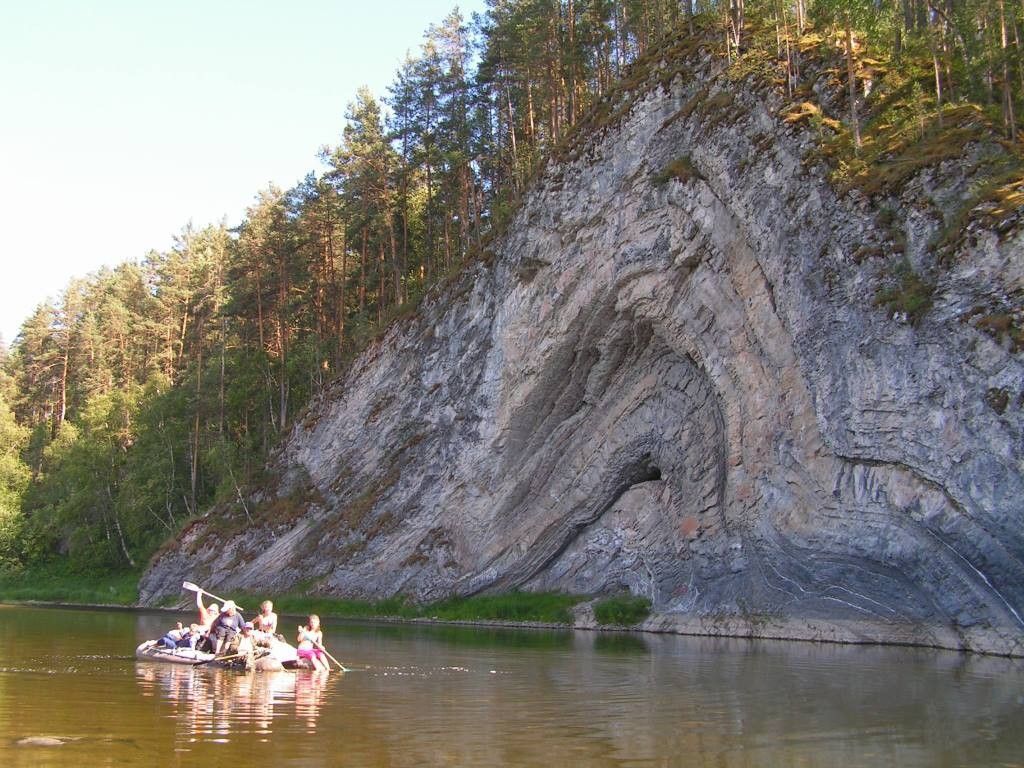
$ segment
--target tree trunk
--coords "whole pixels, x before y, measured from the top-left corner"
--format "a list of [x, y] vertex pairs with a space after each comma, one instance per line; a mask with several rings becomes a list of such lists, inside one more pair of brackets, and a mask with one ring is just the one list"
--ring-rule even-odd
[[62, 358], [62, 370], [60, 380], [60, 398], [58, 415], [56, 427], [57, 432], [66, 420], [67, 404], [67, 383], [69, 363], [70, 333], [70, 325], [66, 330], [67, 336], [65, 343], [64, 352]]
[[435, 250], [434, 220], [433, 213], [433, 199], [434, 195], [433, 186], [432, 161], [429, 143], [424, 146], [426, 158], [426, 176], [427, 198], [425, 211], [427, 240], [425, 256], [425, 278], [428, 279], [432, 276], [433, 258]]
[[1013, 98], [1010, 75], [1008, 41], [1008, 35], [1005, 10], [1005, 0], [999, 0], [998, 4], [1000, 15], [1000, 34], [1002, 54], [1003, 84], [1003, 105], [1004, 123], [1011, 141], [1016, 141], [1017, 135], [1015, 120]]
[[256, 267], [255, 277], [256, 281], [257, 315], [258, 327], [258, 336], [261, 353], [266, 353], [266, 348], [264, 334], [264, 323], [262, 303], [261, 264], [258, 260]]
[[220, 352], [219, 396], [218, 434], [223, 435], [225, 427], [225, 419], [226, 363], [226, 317], [221, 317]]
[[192, 508], [197, 510], [197, 492], [199, 461], [201, 417], [201, 388], [202, 366], [202, 348], [200, 344], [196, 369], [195, 404], [194, 411], [192, 443], [191, 449], [190, 493]]
[[287, 421], [289, 384], [287, 365], [288, 363], [287, 356], [287, 342], [285, 334], [281, 327], [282, 323], [279, 320], [279, 326], [278, 331], [279, 335], [280, 361], [280, 369], [278, 387], [279, 391], [278, 404], [278, 408], [279, 416], [278, 421], [280, 431], [284, 431]]
[[343, 357], [344, 353], [347, 308], [346, 303], [347, 265], [347, 242], [345, 236], [345, 231], [343, 228], [342, 235], [341, 254], [342, 252], [341, 274], [338, 283], [338, 295], [337, 299], [338, 307], [337, 311], [338, 337], [337, 347], [338, 351], [338, 360], [339, 364]]
[[1020, 93], [1024, 95], [1024, 58], [1021, 57], [1021, 43], [1020, 39], [1019, 28], [1015, 14], [1011, 12], [1010, 17], [1014, 43], [1014, 50], [1016, 54], [1017, 62], [1019, 89]]
[[942, 110], [943, 102], [943, 94], [941, 72], [939, 60], [936, 49], [933, 47], [932, 53], [933, 57], [933, 65], [936, 94], [936, 106], [938, 121], [941, 129], [943, 122]]
[[576, 69], [575, 26], [575, 17], [574, 0], [568, 0], [567, 11], [568, 53], [568, 118], [570, 127], [575, 125], [577, 116]]
[[366, 286], [366, 264], [367, 256], [368, 232], [365, 223], [362, 230], [362, 237], [360, 267], [360, 276], [358, 293], [359, 311], [361, 316], [365, 310]]
[[383, 317], [383, 309], [385, 301], [385, 268], [386, 270], [384, 244], [382, 240], [378, 244], [378, 289], [377, 312], [377, 323], [380, 327]]
[[401, 307], [404, 303], [402, 273], [399, 261], [397, 243], [392, 213], [390, 209], [386, 210], [386, 223], [389, 239], [394, 286], [393, 285], [396, 304]]
[[[512, 177], [514, 188], [518, 193], [520, 188], [519, 179], [519, 169], [518, 152], [513, 107], [510, 90], [506, 83], [505, 89], [509, 123], [509, 129], [512, 157]], [[428, 202], [429, 200], [429, 167], [428, 165]]]
[[[122, 528], [118, 517], [110, 484], [106, 484], [106, 492], [110, 508], [118, 538], [121, 550], [130, 567], [134, 568], [136, 564], [130, 554], [126, 544]], [[109, 526], [105, 526], [107, 529], [107, 536], [109, 541]]]
[[852, 23], [848, 13], [844, 17], [846, 55], [847, 61], [848, 87], [850, 105], [851, 127], [854, 139], [855, 153], [859, 154], [859, 150], [861, 146], [861, 140], [859, 122], [858, 118], [855, 68], [853, 54], [853, 46]]

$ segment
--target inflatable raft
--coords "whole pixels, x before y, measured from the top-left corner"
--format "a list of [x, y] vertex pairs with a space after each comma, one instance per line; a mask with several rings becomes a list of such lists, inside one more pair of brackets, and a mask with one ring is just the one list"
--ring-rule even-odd
[[[154, 640], [148, 640], [137, 646], [135, 654], [137, 659], [144, 661], [159, 662], [193, 666], [199, 665], [223, 668], [245, 670], [245, 662], [242, 658], [218, 659], [214, 654], [188, 648], [166, 648]], [[268, 648], [258, 648], [255, 663], [255, 669], [261, 671], [276, 671], [282, 669], [294, 669], [299, 666], [295, 648], [284, 642], [275, 642]]]

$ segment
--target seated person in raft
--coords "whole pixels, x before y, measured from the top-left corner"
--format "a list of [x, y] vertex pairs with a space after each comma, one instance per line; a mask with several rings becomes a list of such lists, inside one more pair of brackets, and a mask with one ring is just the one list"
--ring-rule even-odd
[[245, 660], [245, 665], [246, 669], [253, 669], [255, 665], [255, 656], [256, 644], [253, 635], [253, 624], [245, 621], [234, 653], [236, 653]]
[[314, 614], [309, 616], [307, 625], [299, 625], [297, 636], [297, 654], [300, 659], [304, 659], [310, 662], [315, 670], [322, 671], [329, 671], [330, 667], [323, 646], [323, 637], [318, 616]]
[[219, 656], [233, 639], [241, 632], [244, 627], [245, 622], [233, 600], [226, 600], [221, 608], [219, 616], [213, 622], [209, 631], [209, 639], [212, 645], [214, 653]]
[[202, 600], [203, 592], [196, 592], [196, 599], [199, 615], [199, 625], [207, 631], [219, 615], [220, 611], [217, 603], [211, 603], [208, 607], [203, 604]]
[[179, 621], [176, 628], [168, 631], [159, 642], [160, 645], [168, 649], [185, 648], [195, 649], [202, 636], [202, 628], [197, 624], [193, 623], [188, 628], [184, 628]]
[[273, 636], [277, 634], [278, 617], [273, 611], [273, 603], [269, 600], [265, 600], [260, 606], [260, 613], [253, 621], [255, 631], [269, 636]]

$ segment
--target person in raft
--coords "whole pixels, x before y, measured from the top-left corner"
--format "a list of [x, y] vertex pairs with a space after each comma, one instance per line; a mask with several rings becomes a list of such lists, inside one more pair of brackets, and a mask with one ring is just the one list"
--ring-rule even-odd
[[274, 636], [277, 632], [278, 617], [273, 611], [273, 603], [269, 600], [265, 600], [260, 606], [260, 614], [255, 618], [253, 623], [255, 630]]
[[215, 654], [220, 655], [230, 642], [244, 627], [245, 622], [233, 600], [226, 600], [221, 608], [220, 613], [211, 626], [209, 635]]
[[211, 603], [208, 607], [204, 605], [202, 600], [203, 592], [196, 592], [196, 599], [199, 616], [198, 624], [207, 631], [219, 615], [219, 606], [215, 603]]
[[159, 642], [162, 646], [169, 649], [182, 648], [189, 648], [194, 650], [201, 637], [201, 629], [199, 625], [194, 623], [187, 628], [184, 628], [179, 621], [175, 629], [170, 630], [163, 636]]
[[245, 666], [247, 670], [251, 670], [255, 668], [255, 652], [256, 648], [255, 639], [253, 636], [253, 624], [250, 622], [244, 622], [236, 651], [237, 654], [245, 659]]
[[316, 671], [329, 671], [330, 667], [323, 646], [323, 636], [320, 626], [320, 621], [317, 615], [313, 614], [308, 617], [308, 624], [298, 626], [297, 643], [297, 654], [299, 658], [308, 660], [313, 666]]

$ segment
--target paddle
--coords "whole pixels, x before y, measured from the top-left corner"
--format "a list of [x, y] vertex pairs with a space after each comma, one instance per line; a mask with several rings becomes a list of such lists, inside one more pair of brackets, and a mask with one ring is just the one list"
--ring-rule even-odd
[[[226, 602], [225, 599], [218, 596], [208, 591], [189, 581], [185, 581], [182, 585], [182, 589], [205, 594], [223, 603]], [[236, 608], [240, 611], [243, 611], [242, 607], [236, 604]]]
[[318, 644], [318, 648], [323, 651], [326, 656], [338, 666], [341, 671], [345, 672], [350, 671], [346, 667], [339, 662], [334, 656], [330, 654], [322, 644]]
[[219, 657], [216, 656], [212, 658], [200, 661], [193, 665], [194, 667], [204, 665], [216, 661], [224, 661], [242, 657], [248, 654], [238, 653]]

